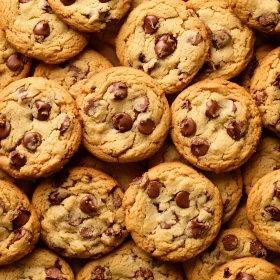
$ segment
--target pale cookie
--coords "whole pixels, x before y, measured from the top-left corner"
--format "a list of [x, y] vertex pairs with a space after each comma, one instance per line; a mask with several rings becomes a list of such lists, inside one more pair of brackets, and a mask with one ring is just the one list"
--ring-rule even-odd
[[260, 114], [253, 98], [249, 95], [245, 89], [231, 82], [221, 79], [215, 79], [213, 80], [204, 80], [193, 85], [181, 92], [173, 103], [171, 109], [172, 120], [171, 129], [171, 134], [173, 142], [180, 153], [187, 161], [201, 169], [216, 172], [216, 173], [230, 171], [240, 166], [249, 159], [256, 149], [261, 133], [261, 125]]
[[[39, 238], [40, 232], [40, 224], [36, 213], [33, 207], [30, 203], [26, 195], [21, 192], [16, 186], [9, 182], [5, 181], [0, 181], [0, 253], [0, 265], [8, 264], [20, 259], [31, 252]], [[0, 273], [2, 279], [2, 274]]]
[[249, 257], [266, 258], [267, 254], [266, 248], [259, 242], [254, 234], [250, 230], [246, 229], [236, 228], [221, 230], [218, 236], [208, 249], [197, 256], [183, 263], [184, 271], [186, 276], [188, 280], [209, 280], [220, 266], [230, 261], [240, 258]]
[[78, 114], [74, 100], [68, 92], [59, 85], [46, 79], [33, 77], [20, 80], [12, 83], [1, 92], [0, 99], [0, 138], [1, 142], [0, 155], [0, 167], [12, 176], [17, 178], [28, 179], [33, 179], [41, 177], [45, 177], [61, 169], [73, 155], [77, 150], [81, 140], [81, 126], [77, 116]]
[[45, 249], [37, 249], [22, 259], [12, 264], [6, 266], [0, 267], [1, 280], [21, 280], [25, 279], [32, 280], [74, 280], [74, 275], [68, 263], [59, 256], [49, 250]]
[[42, 229], [41, 236], [44, 242], [53, 250], [66, 257], [91, 258], [99, 258], [103, 255], [109, 252], [122, 243], [128, 234], [124, 224], [124, 219], [125, 213], [122, 204], [123, 193], [115, 180], [108, 175], [95, 169], [86, 167], [74, 167], [47, 179], [43, 180], [35, 190], [32, 198], [32, 202], [38, 214]]
[[104, 70], [92, 77], [85, 86], [82, 95], [77, 98], [77, 102], [83, 122], [83, 144], [93, 155], [105, 161], [114, 162], [134, 162], [142, 160], [149, 157], [157, 151], [163, 143], [167, 135], [170, 124], [170, 112], [167, 100], [163, 92], [158, 83], [142, 71], [126, 67], [115, 67]]
[[230, 10], [226, 0], [190, 0], [186, 3], [195, 10], [199, 18], [208, 28], [211, 43], [210, 54], [210, 58], [205, 63], [194, 80], [198, 81], [207, 78], [219, 78], [230, 79], [236, 76], [244, 70], [252, 57], [254, 49], [255, 37], [253, 31], [245, 24]]
[[104, 57], [96, 51], [90, 49], [86, 49], [81, 53], [77, 56], [66, 62], [58, 65], [53, 65], [41, 63], [35, 68], [34, 77], [43, 77], [47, 79], [55, 81], [65, 88], [72, 96], [75, 100], [81, 93], [81, 89], [85, 82], [95, 74], [103, 70], [113, 66], [108, 59]]
[[246, 211], [246, 204], [238, 206], [236, 210], [232, 216], [226, 224], [226, 227], [229, 228], [238, 228], [251, 229], [251, 227], [249, 224]]
[[178, 264], [158, 261], [137, 247], [133, 241], [128, 241], [115, 251], [100, 259], [88, 262], [79, 272], [75, 280], [97, 280], [101, 279], [120, 280], [151, 280], [155, 279], [174, 280], [183, 280], [183, 277], [180, 265]]
[[83, 35], [72, 29], [58, 18], [52, 11], [47, 0], [0, 0], [0, 14], [3, 15], [0, 20], [0, 24], [6, 32], [7, 41], [13, 45], [18, 51], [27, 56], [36, 58], [50, 64], [57, 64], [71, 58], [77, 54], [86, 46], [87, 42]]
[[125, 221], [126, 226], [137, 246], [158, 259], [166, 261], [184, 261], [193, 257], [207, 248], [215, 238], [220, 228], [222, 215], [222, 203], [219, 191], [207, 178], [188, 166], [178, 162], [163, 163], [150, 169], [140, 177], [134, 180], [126, 192], [123, 203], [126, 213]]
[[187, 4], [182, 1], [155, 0], [145, 2], [138, 6], [130, 13], [126, 21], [123, 25], [116, 40], [116, 51], [119, 59], [122, 65], [129, 66], [142, 70], [147, 73], [159, 83], [166, 94], [177, 92], [181, 90], [187, 86], [202, 66], [208, 57], [209, 43], [208, 35], [204, 25], [195, 14], [193, 10], [187, 8]]
[[257, 258], [247, 257], [246, 258], [242, 258], [229, 262], [225, 264], [217, 270], [215, 274], [212, 276], [210, 280], [226, 280], [224, 279], [233, 280], [280, 280], [280, 268], [265, 260]]

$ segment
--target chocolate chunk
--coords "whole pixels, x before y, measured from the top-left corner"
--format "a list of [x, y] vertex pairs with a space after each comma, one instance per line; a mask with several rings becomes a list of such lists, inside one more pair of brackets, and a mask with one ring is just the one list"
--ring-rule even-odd
[[15, 228], [19, 228], [26, 224], [29, 220], [31, 214], [30, 211], [27, 210], [21, 207], [17, 210], [16, 210], [12, 218], [13, 227]]
[[277, 207], [271, 206], [266, 206], [264, 209], [265, 211], [270, 213], [272, 217], [270, 218], [275, 221], [280, 221], [280, 211]]
[[73, 2], [74, 4], [76, 0], [61, 0], [61, 2], [62, 2], [64, 6], [69, 6], [73, 4]]
[[245, 124], [244, 122], [238, 121], [235, 119], [231, 119], [228, 124], [226, 130], [227, 130], [227, 134], [233, 139], [237, 141], [241, 139], [245, 134], [245, 128], [246, 130]]
[[68, 224], [73, 226], [77, 226], [81, 224], [83, 221], [84, 220], [80, 217], [78, 217], [76, 218], [70, 215], [68, 217]]
[[207, 153], [210, 146], [208, 142], [205, 138], [194, 138], [191, 143], [191, 152], [194, 156], [198, 157], [199, 156], [203, 156]]
[[229, 269], [230, 268], [225, 268], [224, 270], [224, 274], [223, 278], [229, 278], [232, 274]]
[[132, 118], [128, 114], [124, 113], [116, 113], [113, 117], [113, 124], [115, 128], [116, 129], [120, 131], [120, 132], [124, 132], [128, 131], [132, 128], [133, 122]]
[[210, 39], [213, 45], [216, 49], [220, 49], [226, 46], [231, 40], [231, 35], [228, 31], [223, 29], [218, 29], [220, 30], [216, 30], [211, 33]]
[[191, 221], [191, 225], [190, 225], [189, 229], [194, 236], [196, 236], [200, 235], [206, 231], [207, 229], [208, 231], [209, 226], [202, 222], [199, 222], [198, 219], [195, 219]]
[[4, 139], [9, 136], [11, 130], [11, 126], [10, 121], [9, 121], [5, 119], [0, 119], [0, 140]]
[[24, 236], [26, 232], [26, 230], [22, 227], [18, 229], [17, 228], [14, 232], [14, 235], [11, 241], [12, 244], [24, 237]]
[[53, 12], [48, 2], [48, 0], [43, 0], [43, 3], [41, 8], [43, 8], [41, 9], [48, 13], [53, 14]]
[[280, 198], [280, 181], [276, 181], [275, 183], [274, 181], [274, 196], [277, 196], [275, 197]]
[[43, 36], [44, 38], [50, 35], [50, 27], [48, 22], [46, 21], [40, 21], [40, 23], [39, 21], [35, 27], [34, 27], [33, 31], [35, 35], [39, 36]]
[[113, 94], [115, 100], [122, 100], [127, 97], [127, 85], [124, 83], [122, 82], [119, 82], [111, 84], [109, 88], [109, 92]]
[[236, 280], [255, 280], [255, 279], [252, 275], [242, 272], [241, 272], [237, 274], [237, 276]]
[[188, 100], [186, 100], [181, 107], [182, 109], [186, 109], [188, 112], [192, 110], [191, 102]]
[[90, 228], [89, 228], [83, 227], [85, 228], [81, 228], [79, 232], [80, 235], [84, 238], [91, 238], [92, 236], [93, 230]]
[[163, 186], [160, 182], [156, 181], [150, 181], [146, 189], [146, 192], [150, 198], [155, 198], [159, 196], [160, 192], [160, 191]]
[[11, 153], [10, 151], [9, 157], [11, 165], [13, 165], [15, 167], [19, 168], [25, 165], [27, 161], [26, 157], [22, 155], [17, 151], [12, 151]]
[[48, 198], [51, 204], [54, 205], [59, 205], [61, 203], [62, 199], [63, 198], [59, 197], [59, 193], [58, 191], [54, 191], [49, 194], [49, 198]]
[[274, 86], [276, 86], [280, 87], [280, 73], [279, 71], [276, 75], [275, 81], [271, 84]]
[[134, 101], [134, 110], [138, 112], [145, 112], [147, 109], [149, 105], [149, 100], [147, 96], [141, 96], [137, 98]]
[[206, 102], [206, 116], [210, 118], [215, 118], [219, 116], [220, 114], [221, 106], [218, 105], [217, 101], [213, 100], [211, 100]]
[[177, 193], [176, 196], [175, 200], [177, 205], [181, 208], [188, 208], [190, 203], [189, 197], [189, 193], [185, 191], [181, 191]]
[[238, 244], [238, 238], [234, 235], [226, 235], [222, 240], [223, 245], [226, 251], [231, 251], [237, 248]]
[[93, 116], [95, 114], [96, 110], [99, 100], [98, 98], [95, 98], [87, 100], [86, 105], [84, 107], [84, 113], [89, 116]]
[[119, 238], [122, 236], [122, 229], [121, 225], [116, 223], [117, 224], [114, 224], [110, 227], [109, 227], [106, 229], [105, 234], [110, 237], [114, 237]]
[[189, 136], [195, 133], [196, 131], [196, 125], [195, 121], [191, 118], [185, 118], [180, 124], [180, 130], [181, 134], [185, 137]]
[[35, 100], [36, 113], [33, 113], [33, 117], [41, 121], [43, 121], [48, 120], [51, 109], [51, 105], [43, 101], [39, 100], [37, 100], [36, 102]]
[[263, 105], [266, 101], [268, 97], [268, 96], [265, 90], [261, 90], [263, 91], [258, 91], [256, 94], [255, 99], [256, 97], [256, 101], [258, 106]]
[[139, 132], [145, 135], [149, 135], [152, 134], [152, 133], [156, 127], [155, 122], [150, 119], [141, 119], [140, 122], [139, 122], [137, 127]]
[[101, 266], [97, 266], [92, 270], [91, 275], [92, 273], [91, 279], [94, 280], [102, 280], [106, 279], [104, 274], [105, 272], [105, 268]]
[[154, 49], [156, 53], [159, 58], [164, 58], [172, 54], [175, 50], [177, 46], [177, 40], [173, 35], [169, 34], [164, 34], [166, 35], [158, 36], [155, 41], [155, 45]]
[[203, 41], [203, 39], [202, 35], [198, 32], [197, 31], [196, 35], [193, 35], [189, 37], [188, 36], [187, 43], [189, 43], [194, 46], [196, 46]]
[[111, 0], [99, 0], [99, 2], [104, 3], [106, 3], [110, 1]]
[[62, 273], [61, 268], [55, 267], [50, 267], [52, 268], [47, 268], [46, 267], [45, 272], [47, 279], [48, 280], [64, 280], [64, 279], [66, 280], [66, 278], [64, 278]]
[[122, 199], [119, 194], [113, 194], [112, 198], [113, 204], [116, 209], [120, 208], [122, 205]]
[[266, 257], [266, 250], [260, 242], [257, 239], [250, 242], [250, 248], [249, 252], [256, 257], [261, 258]]
[[135, 276], [133, 276], [137, 279], [146, 280], [150, 280], [154, 279], [153, 273], [150, 269], [142, 267], [140, 267], [140, 270], [136, 271]]
[[12, 71], [16, 71], [23, 68], [24, 65], [22, 60], [21, 59], [20, 55], [17, 53], [10, 55], [7, 60], [6, 63], [7, 67]]
[[96, 210], [97, 205], [97, 201], [95, 196], [91, 194], [88, 194], [81, 199], [80, 204], [80, 208], [82, 212], [86, 213], [90, 213]]
[[82, 73], [83, 72], [82, 69], [74, 65], [70, 65], [69, 68], [69, 72], [74, 72], [75, 75], [77, 76], [77, 75]]
[[70, 119], [67, 115], [64, 120], [59, 129], [61, 134], [62, 134], [66, 131], [67, 131], [70, 126], [71, 122], [70, 123]]
[[277, 25], [278, 21], [278, 15], [274, 13], [264, 13], [266, 14], [262, 14], [259, 18], [258, 20], [260, 24], [260, 25], [266, 27], [273, 26]]
[[41, 145], [42, 141], [41, 135], [39, 133], [35, 132], [30, 132], [25, 134], [22, 142], [24, 147], [31, 151], [36, 151], [39, 146]]
[[157, 16], [151, 15], [150, 16], [146, 16], [144, 20], [144, 25], [143, 27], [146, 34], [153, 34], [158, 30], [159, 26], [159, 21]]

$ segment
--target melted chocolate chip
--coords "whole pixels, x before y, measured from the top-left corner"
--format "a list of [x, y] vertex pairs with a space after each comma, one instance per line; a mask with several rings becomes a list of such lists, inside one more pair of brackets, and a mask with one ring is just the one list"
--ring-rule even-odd
[[198, 32], [197, 31], [196, 35], [195, 35], [188, 37], [187, 42], [188, 43], [189, 43], [194, 46], [196, 46], [203, 41], [203, 39], [202, 35]]
[[113, 194], [112, 198], [113, 204], [116, 209], [120, 208], [122, 205], [122, 199], [119, 194]]
[[234, 235], [226, 235], [222, 240], [223, 245], [226, 251], [231, 251], [237, 248], [238, 244], [238, 238]]
[[231, 40], [231, 35], [228, 31], [223, 29], [219, 29], [212, 32], [210, 38], [213, 45], [216, 49], [220, 49], [226, 46]]
[[115, 100], [122, 100], [127, 97], [127, 85], [125, 83], [121, 82], [119, 82], [111, 84], [110, 89], [109, 87], [109, 92], [113, 94]]
[[23, 3], [27, 3], [33, 0], [19, 0], [20, 3], [25, 4]]
[[185, 191], [181, 191], [177, 193], [176, 196], [175, 200], [177, 205], [181, 208], [188, 208], [190, 203], [189, 197], [189, 193]]
[[17, 53], [10, 55], [7, 60], [6, 63], [7, 67], [12, 71], [16, 71], [23, 68], [24, 65], [22, 60], [21, 59], [20, 55]]
[[36, 102], [35, 100], [35, 105], [37, 112], [35, 113], [33, 113], [33, 117], [41, 121], [43, 121], [48, 120], [51, 109], [51, 105], [43, 101], [39, 100], [37, 100]]
[[161, 229], [170, 229], [172, 225], [166, 222], [161, 222], [160, 225]]
[[11, 130], [11, 126], [10, 121], [9, 121], [5, 119], [0, 119], [0, 140], [4, 139], [9, 136]]
[[144, 176], [139, 176], [141, 177], [137, 177], [134, 179], [133, 180], [130, 184], [133, 185], [140, 185], [142, 182], [144, 178], [142, 177]]
[[192, 110], [191, 102], [188, 100], [186, 100], [181, 107], [182, 109], [186, 109], [188, 112]]
[[41, 9], [48, 13], [53, 14], [53, 12], [48, 2], [48, 0], [43, 0], [43, 3], [41, 8], [43, 8]]
[[240, 121], [238, 121], [235, 119], [231, 119], [228, 124], [226, 130], [228, 135], [233, 139], [237, 141], [241, 139], [245, 134], [245, 123]]
[[79, 232], [80, 235], [84, 238], [91, 238], [92, 236], [93, 230], [90, 228], [89, 228], [83, 227], [85, 228], [81, 228]]
[[58, 191], [54, 191], [49, 194], [49, 198], [48, 198], [51, 204], [54, 205], [59, 205], [61, 203], [62, 199], [63, 198], [59, 197], [59, 193]]
[[129, 131], [132, 127], [133, 123], [132, 119], [129, 114], [123, 113], [118, 113], [113, 116], [113, 124], [115, 128], [116, 129], [120, 131], [120, 132], [124, 132]]
[[80, 208], [82, 212], [86, 213], [90, 213], [96, 210], [97, 205], [97, 201], [94, 195], [90, 194], [88, 194], [81, 199], [80, 204]]
[[255, 280], [255, 279], [252, 275], [242, 272], [241, 272], [237, 274], [236, 280]]
[[105, 234], [110, 237], [114, 237], [119, 238], [122, 236], [122, 229], [121, 225], [116, 223], [117, 224], [114, 224], [110, 227], [109, 227], [106, 229]]
[[62, 134], [66, 131], [67, 131], [70, 126], [71, 122], [70, 123], [70, 119], [67, 115], [64, 120], [59, 129], [61, 134]]
[[260, 258], [266, 257], [266, 250], [261, 243], [257, 240], [254, 240], [250, 242], [250, 248], [249, 252], [254, 256]]
[[146, 192], [150, 198], [155, 198], [159, 196], [160, 192], [160, 191], [163, 186], [160, 182], [156, 181], [150, 181], [146, 189]]
[[14, 235], [11, 241], [12, 244], [15, 243], [15, 242], [20, 240], [25, 235], [26, 231], [23, 227], [20, 228], [14, 231]]
[[41, 145], [42, 141], [41, 135], [39, 133], [35, 132], [29, 132], [24, 135], [23, 142], [23, 146], [27, 149], [31, 151], [36, 151], [39, 146]]
[[264, 13], [266, 14], [262, 14], [259, 18], [258, 20], [260, 24], [260, 25], [266, 27], [273, 26], [277, 25], [278, 21], [278, 15], [274, 13]]
[[141, 119], [143, 120], [139, 120], [141, 121], [139, 122], [137, 127], [139, 132], [145, 135], [149, 135], [152, 134], [152, 133], [156, 127], [155, 122], [150, 119]]
[[256, 101], [258, 106], [263, 105], [266, 101], [268, 97], [267, 93], [265, 92], [267, 91], [261, 90], [263, 91], [258, 91], [256, 94], [255, 99], [256, 97]]
[[207, 153], [210, 146], [208, 142], [205, 138], [194, 138], [191, 143], [191, 152], [194, 156], [198, 157], [199, 156], [203, 156]]
[[275, 221], [280, 221], [280, 211], [277, 207], [271, 206], [266, 206], [264, 209], [265, 211], [270, 213], [272, 217], [270, 218]]
[[220, 114], [221, 107], [218, 105], [217, 101], [213, 100], [209, 100], [211, 101], [207, 101], [206, 106], [206, 116], [210, 118], [217, 118]]
[[30, 211], [26, 210], [22, 207], [15, 211], [15, 212], [12, 218], [13, 227], [15, 228], [19, 228], [26, 224], [29, 220], [31, 214]]
[[68, 220], [68, 224], [72, 226], [76, 226], [80, 225], [83, 221], [84, 220], [80, 217], [77, 217], [77, 218], [70, 215], [69, 214]]
[[198, 219], [195, 219], [191, 221], [191, 225], [190, 225], [189, 229], [193, 235], [193, 236], [197, 236], [202, 234], [203, 233], [207, 230], [208, 230], [209, 226], [204, 223], [198, 221]]
[[13, 166], [18, 168], [22, 167], [26, 164], [27, 160], [25, 156], [21, 155], [18, 151], [12, 151], [11, 153], [10, 151], [9, 157], [11, 165], [13, 165]]
[[143, 279], [144, 280], [150, 280], [154, 279], [153, 273], [150, 269], [142, 267], [140, 267], [140, 271], [139, 269], [135, 274], [135, 277], [136, 279], [141, 278], [141, 280]]
[[189, 136], [195, 133], [196, 131], [196, 125], [195, 121], [191, 118], [185, 118], [180, 124], [180, 130], [181, 134], [185, 137]]
[[159, 58], [164, 58], [172, 54], [175, 50], [177, 46], [177, 40], [173, 35], [169, 34], [165, 34], [156, 38], [155, 43], [155, 47], [154, 49], [156, 53]]
[[147, 109], [149, 105], [149, 100], [147, 96], [141, 96], [137, 98], [134, 101], [134, 110], [138, 112], [145, 112]]
[[159, 21], [157, 16], [151, 15], [150, 16], [146, 16], [144, 20], [144, 25], [143, 27], [146, 34], [153, 34], [158, 30], [159, 26]]
[[87, 100], [86, 105], [84, 107], [84, 113], [89, 116], [93, 116], [95, 114], [96, 110], [99, 100], [98, 98], [95, 98]]
[[104, 3], [106, 3], [110, 1], [111, 0], [99, 0], [99, 2]]
[[76, 0], [60, 0], [63, 4], [65, 6], [69, 6], [75, 3]]
[[105, 272], [105, 268], [101, 266], [97, 266], [92, 270], [91, 275], [92, 273], [92, 278], [90, 279], [97, 280], [104, 280], [105, 278], [104, 274]]
[[275, 197], [280, 198], [280, 181], [276, 181], [275, 183], [274, 181], [274, 196], [277, 196]]
[[44, 38], [50, 35], [50, 27], [48, 22], [46, 21], [40, 21], [40, 23], [39, 21], [35, 27], [34, 27], [33, 31], [35, 35], [39, 36], [43, 36]]
[[66, 279], [64, 278], [62, 273], [61, 268], [55, 267], [50, 267], [52, 268], [47, 268], [46, 267], [45, 272], [47, 279], [48, 280], [62, 280]]
[[224, 270], [224, 274], [223, 278], [229, 278], [232, 274], [229, 269], [230, 268], [225, 268]]

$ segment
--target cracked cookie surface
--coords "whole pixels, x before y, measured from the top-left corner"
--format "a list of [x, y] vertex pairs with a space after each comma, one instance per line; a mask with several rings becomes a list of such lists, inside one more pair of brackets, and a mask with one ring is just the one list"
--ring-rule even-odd
[[154, 257], [166, 261], [183, 261], [193, 257], [206, 249], [215, 238], [220, 228], [222, 215], [222, 203], [219, 191], [207, 178], [188, 166], [178, 162], [171, 162], [169, 163], [163, 163], [150, 169], [140, 177], [134, 180], [126, 192], [123, 203], [126, 213], [125, 221], [127, 228], [136, 244], [142, 249]]

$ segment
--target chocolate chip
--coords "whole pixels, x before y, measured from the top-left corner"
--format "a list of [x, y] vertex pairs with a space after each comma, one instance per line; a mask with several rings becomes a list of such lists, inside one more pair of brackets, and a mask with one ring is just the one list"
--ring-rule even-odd
[[77, 218], [70, 215], [68, 217], [68, 224], [72, 226], [76, 226], [80, 225], [83, 221], [83, 220], [81, 217], [77, 217]]
[[280, 73], [279, 71], [276, 75], [275, 81], [271, 84], [274, 86], [280, 87]]
[[150, 280], [154, 279], [153, 273], [150, 269], [142, 267], [140, 267], [140, 270], [136, 271], [135, 276], [133, 276], [137, 279], [140, 278], [142, 280], [142, 279], [145, 280]]
[[147, 96], [141, 96], [137, 98], [134, 101], [134, 110], [138, 112], [145, 112], [147, 109], [149, 105], [149, 100]]
[[69, 66], [69, 70], [67, 71], [72, 72], [74, 72], [75, 75], [77, 76], [77, 75], [82, 73], [83, 72], [82, 69], [74, 65], [70, 65], [72, 66]]
[[19, 228], [26, 224], [29, 220], [31, 214], [30, 211], [27, 210], [22, 207], [15, 211], [15, 212], [12, 218], [13, 227], [15, 228]]
[[33, 0], [19, 0], [20, 3], [25, 4], [23, 3], [27, 3]]
[[274, 196], [277, 196], [275, 197], [280, 198], [280, 181], [276, 181], [275, 183], [274, 181]]
[[250, 248], [249, 252], [256, 257], [261, 258], [266, 257], [266, 250], [260, 242], [257, 239], [250, 242]]
[[210, 39], [213, 45], [216, 49], [220, 49], [226, 46], [231, 40], [231, 35], [228, 31], [223, 29], [218, 29], [220, 30], [216, 30], [211, 33]]
[[246, 130], [245, 124], [244, 122], [238, 121], [235, 119], [231, 119], [228, 124], [226, 130], [227, 130], [227, 134], [233, 139], [237, 141], [241, 139], [245, 134], [245, 128]]
[[208, 142], [205, 138], [194, 138], [191, 143], [191, 152], [194, 156], [198, 157], [199, 156], [203, 156], [207, 153], [210, 146]]
[[106, 3], [110, 1], [111, 0], [99, 0], [99, 2], [104, 3]]
[[223, 245], [226, 251], [231, 251], [237, 248], [238, 244], [238, 238], [234, 235], [226, 235], [222, 240]]
[[50, 27], [48, 22], [46, 21], [41, 21], [37, 23], [33, 30], [34, 34], [38, 36], [43, 36], [44, 38], [50, 35]]
[[89, 116], [93, 116], [95, 114], [96, 110], [99, 100], [98, 98], [92, 98], [94, 99], [90, 99], [86, 101], [86, 105], [84, 107], [84, 113]]
[[123, 113], [116, 113], [113, 117], [113, 124], [115, 128], [116, 129], [120, 131], [120, 132], [124, 132], [129, 131], [132, 127], [133, 123], [132, 119], [129, 114]]
[[10, 162], [13, 166], [19, 168], [25, 165], [27, 161], [26, 157], [22, 155], [17, 151], [13, 151], [11, 152], [10, 152], [9, 156]]
[[51, 204], [54, 205], [59, 205], [61, 203], [62, 199], [63, 198], [59, 197], [59, 193], [58, 191], [54, 191], [49, 194], [49, 198], [48, 198]]
[[48, 0], [43, 0], [43, 3], [41, 7], [42, 9], [43, 10], [48, 13], [53, 14], [53, 12], [48, 2]]
[[116, 209], [120, 208], [122, 205], [122, 199], [119, 194], [113, 194], [112, 198], [113, 204]]
[[211, 100], [206, 102], [206, 116], [210, 118], [215, 118], [219, 116], [220, 114], [221, 106], [219, 106], [216, 100]]
[[143, 63], [147, 62], [145, 60], [146, 58], [144, 54], [142, 53], [140, 53], [139, 57], [139, 61]]
[[69, 6], [73, 4], [73, 2], [74, 4], [76, 0], [61, 0], [61, 2], [62, 2], [64, 6]]
[[142, 177], [144, 176], [139, 176], [141, 177], [137, 177], [134, 179], [133, 180], [130, 184], [131, 185], [140, 185], [142, 182], [144, 178]]
[[255, 96], [256, 100], [258, 106], [263, 105], [266, 101], [268, 97], [267, 93], [265, 92], [267, 91], [261, 90], [263, 91], [258, 91]]
[[91, 238], [92, 236], [93, 231], [91, 230], [93, 229], [89, 228], [83, 227], [85, 228], [81, 228], [79, 232], [80, 235], [84, 238]]
[[173, 35], [169, 34], [164, 34], [166, 35], [158, 36], [155, 41], [155, 45], [154, 49], [156, 53], [159, 58], [164, 58], [172, 54], [175, 50], [177, 46], [177, 40]]
[[224, 270], [224, 274], [223, 278], [229, 278], [232, 274], [229, 269], [230, 268], [225, 268]]
[[255, 280], [255, 279], [252, 275], [242, 272], [241, 272], [237, 274], [237, 276], [236, 280]]
[[189, 43], [194, 46], [196, 46], [203, 41], [202, 35], [198, 32], [197, 31], [196, 35], [193, 35], [189, 37], [188, 36], [187, 43]]
[[266, 27], [273, 26], [277, 25], [278, 21], [278, 15], [274, 13], [264, 13], [266, 14], [262, 14], [259, 18], [258, 20], [260, 24], [260, 25]]
[[5, 119], [0, 119], [0, 140], [4, 139], [9, 136], [11, 130], [11, 126], [10, 121], [9, 121]]
[[64, 119], [64, 120], [60, 126], [60, 127], [59, 129], [61, 134], [62, 136], [64, 132], [67, 131], [70, 126], [71, 122], [70, 123], [70, 119], [67, 115]]
[[31, 151], [36, 151], [39, 146], [40, 146], [42, 142], [41, 135], [39, 133], [35, 132], [29, 132], [24, 135], [23, 142], [23, 146], [27, 149]]
[[110, 227], [109, 227], [106, 229], [105, 234], [110, 237], [114, 237], [119, 238], [122, 236], [122, 229], [121, 225], [116, 223], [117, 224], [114, 224]]
[[160, 192], [160, 191], [163, 186], [160, 182], [156, 181], [150, 181], [146, 189], [146, 192], [150, 198], [155, 198], [159, 196]]
[[143, 27], [146, 34], [153, 34], [158, 30], [159, 26], [159, 21], [157, 16], [151, 15], [150, 16], [146, 16], [144, 20], [144, 25]]
[[277, 207], [271, 206], [266, 206], [264, 209], [265, 211], [270, 213], [272, 217], [270, 218], [275, 221], [280, 221], [280, 211]]
[[220, 63], [218, 63], [220, 62], [216, 63], [212, 61], [206, 61], [203, 66], [202, 69], [203, 72], [210, 73], [219, 69], [220, 67]]
[[188, 112], [192, 110], [191, 102], [188, 100], [186, 100], [181, 107], [182, 109], [186, 109]]
[[10, 55], [7, 60], [6, 63], [7, 67], [12, 71], [16, 71], [23, 68], [24, 65], [22, 60], [21, 59], [19, 54], [17, 53]]
[[196, 236], [200, 235], [207, 230], [208, 230], [209, 226], [202, 222], [199, 222], [198, 219], [195, 219], [191, 221], [191, 225], [190, 225], [189, 229], [194, 236]]
[[51, 105], [43, 101], [39, 100], [38, 99], [35, 103], [36, 111], [33, 112], [33, 117], [41, 121], [43, 121], [48, 120], [51, 109]]
[[66, 278], [64, 278], [62, 272], [60, 268], [56, 267], [50, 267], [52, 268], [47, 268], [46, 267], [45, 272], [47, 279], [48, 280], [64, 280], [64, 279], [66, 280]]
[[180, 124], [180, 130], [181, 134], [185, 137], [189, 136], [195, 133], [196, 131], [196, 125], [195, 121], [191, 118], [185, 118]]
[[124, 83], [122, 82], [119, 82], [111, 84], [109, 88], [109, 92], [113, 94], [115, 100], [122, 100], [127, 97], [127, 85]]
[[91, 275], [92, 273], [91, 279], [96, 280], [104, 280], [105, 278], [105, 274], [104, 276], [105, 270], [105, 268], [101, 266], [97, 266], [92, 270]]
[[152, 134], [152, 133], [156, 127], [155, 122], [150, 119], [141, 119], [143, 120], [139, 120], [141, 121], [139, 122], [137, 127], [139, 132], [145, 135], [149, 135]]
[[11, 241], [12, 244], [16, 242], [17, 241], [18, 241], [22, 238], [23, 238], [26, 232], [26, 230], [22, 227], [14, 231], [14, 235]]
[[188, 208], [190, 203], [189, 197], [189, 193], [185, 191], [181, 191], [177, 193], [176, 196], [175, 200], [177, 205], [181, 208]]
[[86, 213], [90, 213], [96, 210], [97, 205], [97, 201], [95, 196], [91, 194], [88, 194], [81, 199], [80, 204], [80, 208], [82, 212]]

